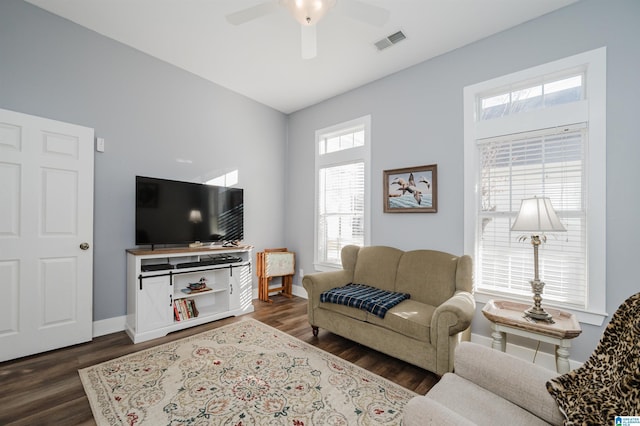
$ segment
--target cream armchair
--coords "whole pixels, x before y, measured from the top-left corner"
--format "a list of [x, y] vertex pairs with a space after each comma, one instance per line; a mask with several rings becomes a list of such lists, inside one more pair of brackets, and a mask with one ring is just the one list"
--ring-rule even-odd
[[455, 373], [445, 374], [441, 379], [425, 396], [413, 397], [405, 407], [403, 422], [405, 426], [448, 425], [522, 425], [563, 425], [563, 418], [555, 401], [547, 391], [545, 386], [547, 381], [558, 375], [554, 371], [545, 369], [529, 362], [475, 343], [463, 342], [458, 346], [455, 356]]

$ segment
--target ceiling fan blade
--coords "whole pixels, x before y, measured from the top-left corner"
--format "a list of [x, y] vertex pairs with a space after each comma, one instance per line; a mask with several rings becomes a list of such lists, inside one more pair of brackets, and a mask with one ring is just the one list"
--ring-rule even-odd
[[270, 1], [263, 3], [259, 4], [230, 14], [226, 16], [226, 20], [233, 25], [240, 25], [255, 19], [265, 16], [274, 12], [278, 10], [279, 6], [277, 2]]
[[390, 17], [390, 11], [384, 8], [368, 4], [358, 0], [342, 0], [337, 2], [338, 6], [340, 6], [343, 13], [353, 19], [375, 26], [381, 27], [387, 23]]
[[317, 51], [316, 25], [301, 25], [301, 36], [302, 58], [305, 59], [311, 59], [317, 56]]

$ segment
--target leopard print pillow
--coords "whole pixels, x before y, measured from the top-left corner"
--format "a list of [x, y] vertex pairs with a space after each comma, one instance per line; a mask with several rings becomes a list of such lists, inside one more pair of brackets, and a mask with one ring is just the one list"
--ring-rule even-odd
[[640, 416], [640, 292], [625, 301], [614, 314], [603, 335], [595, 351], [587, 361], [579, 368], [549, 381], [546, 385], [548, 392], [553, 396], [566, 419], [564, 425], [600, 425], [613, 424], [615, 416]]

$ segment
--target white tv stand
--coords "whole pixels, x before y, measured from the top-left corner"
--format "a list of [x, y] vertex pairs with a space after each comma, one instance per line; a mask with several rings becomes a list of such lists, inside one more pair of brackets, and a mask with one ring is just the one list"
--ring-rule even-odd
[[[237, 246], [237, 247], [150, 249], [127, 249], [127, 313], [125, 330], [135, 344], [166, 335], [171, 332], [198, 325], [231, 316], [239, 315], [254, 311], [252, 303], [251, 246]], [[199, 312], [198, 316], [177, 321], [174, 314], [174, 302], [186, 298], [193, 299]], [[199, 282], [200, 278], [205, 278], [210, 291], [188, 294], [182, 291], [191, 283]]]

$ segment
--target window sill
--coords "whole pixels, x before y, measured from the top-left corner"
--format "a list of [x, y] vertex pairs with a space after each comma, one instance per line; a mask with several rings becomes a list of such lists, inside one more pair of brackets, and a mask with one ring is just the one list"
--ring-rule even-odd
[[320, 263], [314, 263], [314, 268], [316, 272], [324, 272], [337, 271], [342, 270], [342, 269], [341, 265], [330, 264]]
[[[549, 306], [548, 307], [562, 310], [574, 314], [580, 323], [582, 323], [597, 326], [602, 326], [605, 319], [608, 315], [607, 313], [587, 311], [588, 310], [578, 310], [552, 304], [553, 303], [545, 303], [544, 298], [543, 299], [543, 307]], [[485, 303], [492, 299], [509, 300], [517, 302], [530, 302], [533, 304], [532, 298], [523, 298], [496, 293], [490, 293], [476, 290], [474, 294], [476, 302]]]

